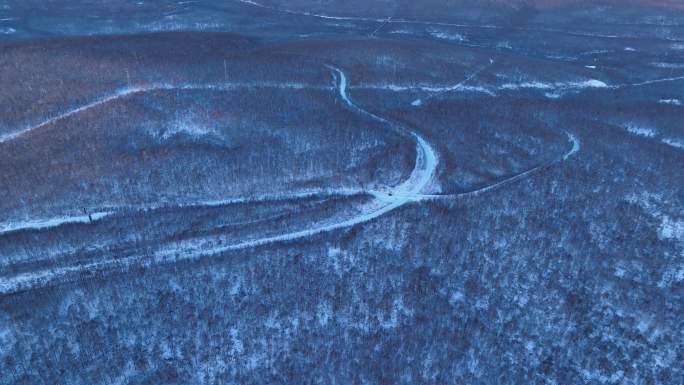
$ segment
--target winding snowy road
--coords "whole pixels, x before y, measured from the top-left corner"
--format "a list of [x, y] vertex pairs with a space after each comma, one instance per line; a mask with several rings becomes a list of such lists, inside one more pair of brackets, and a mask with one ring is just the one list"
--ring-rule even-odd
[[[398, 186], [391, 188], [383, 195], [383, 199], [376, 199], [378, 204], [375, 208], [343, 221], [324, 224], [308, 229], [208, 249], [204, 247], [192, 248], [180, 248], [176, 244], [148, 256], [135, 256], [108, 259], [95, 262], [28, 272], [8, 277], [0, 277], [0, 294], [4, 294], [41, 287], [60, 280], [72, 274], [89, 274], [116, 269], [125, 269], [134, 266], [146, 266], [177, 261], [195, 259], [220, 254], [227, 251], [254, 247], [270, 243], [294, 240], [353, 226], [375, 219], [419, 197], [421, 192], [429, 183], [437, 167], [437, 157], [434, 150], [425, 139], [418, 134], [364, 109], [353, 102], [347, 92], [347, 78], [345, 73], [338, 68], [330, 67], [336, 75], [338, 82], [337, 89], [340, 97], [351, 110], [385, 124], [391, 129], [415, 139], [417, 144], [417, 153], [415, 166], [409, 178]], [[85, 106], [70, 111], [39, 125], [0, 140], [0, 142], [13, 139], [30, 131], [84, 110], [130, 94], [163, 88], [157, 85], [153, 87], [131, 89], [126, 92], [120, 92], [115, 96], [104, 98]], [[80, 217], [74, 220], [83, 221]]]
[[[416, 158], [415, 165], [409, 177], [399, 185], [380, 191], [323, 190], [315, 193], [331, 195], [338, 194], [367, 194], [373, 197], [373, 203], [359, 214], [343, 220], [335, 219], [317, 224], [311, 228], [224, 245], [219, 242], [191, 240], [165, 244], [151, 254], [128, 256], [74, 264], [70, 266], [54, 267], [7, 276], [0, 276], [0, 295], [42, 287], [57, 282], [76, 279], [109, 271], [121, 271], [167, 263], [216, 256], [228, 251], [251, 248], [271, 243], [290, 241], [309, 237], [366, 223], [409, 203], [429, 199], [457, 197], [481, 194], [523, 178], [554, 163], [539, 166], [504, 180], [468, 193], [445, 195], [427, 195], [423, 193], [436, 172], [438, 161], [437, 153], [424, 137], [400, 124], [366, 110], [354, 102], [348, 92], [348, 81], [346, 73], [335, 66], [328, 66], [335, 80], [338, 96], [351, 111], [381, 123], [398, 134], [411, 138], [416, 144]], [[228, 89], [228, 86], [174, 86], [164, 84], [127, 89], [84, 106], [71, 110], [37, 125], [0, 138], [0, 143], [15, 139], [29, 132], [91, 108], [128, 95], [162, 89]], [[55, 220], [41, 220], [27, 223], [25, 228], [35, 228], [56, 227], [67, 223], [86, 222], [85, 215]], [[580, 141], [573, 135], [566, 131], [573, 148], [555, 162], [566, 160], [580, 150]], [[223, 203], [228, 201], [202, 202], [184, 205], [184, 207], [204, 206]], [[0, 224], [0, 236], [3, 228], [14, 231], [23, 227], [9, 224]], [[305, 88], [300, 84], [271, 84], [270, 86], [293, 88]], [[106, 217], [107, 213], [96, 213], [92, 220], [99, 220]], [[304, 197], [313, 193], [291, 193], [291, 197]], [[264, 199], [288, 199], [288, 194]], [[244, 199], [245, 202], [259, 198]]]

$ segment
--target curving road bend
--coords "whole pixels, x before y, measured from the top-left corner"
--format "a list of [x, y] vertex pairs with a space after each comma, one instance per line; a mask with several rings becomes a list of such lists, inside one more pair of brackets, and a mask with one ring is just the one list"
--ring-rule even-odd
[[[347, 77], [343, 71], [334, 67], [329, 67], [336, 75], [338, 95], [351, 110], [382, 123], [401, 134], [411, 136], [417, 142], [417, 153], [415, 167], [407, 180], [383, 193], [371, 192], [375, 199], [376, 205], [367, 211], [346, 220], [324, 224], [304, 230], [251, 240], [229, 245], [208, 248], [204, 245], [172, 245], [151, 255], [114, 258], [94, 262], [22, 273], [7, 277], [0, 277], [0, 294], [6, 294], [38, 288], [67, 279], [74, 275], [81, 277], [117, 269], [124, 270], [134, 267], [144, 267], [165, 263], [203, 258], [217, 255], [227, 251], [254, 247], [271, 243], [294, 240], [349, 227], [370, 221], [421, 197], [421, 191], [428, 185], [437, 167], [437, 157], [435, 151], [425, 139], [418, 134], [362, 108], [353, 102], [347, 92]], [[94, 102], [86, 106], [75, 109], [32, 128], [21, 131], [8, 138], [1, 138], [0, 142], [15, 138], [29, 131], [95, 106], [125, 95], [162, 88], [160, 86], [133, 89]]]
[[[316, 192], [285, 194], [281, 196], [263, 197], [263, 199], [288, 199], [289, 194], [294, 197], [315, 194], [351, 194], [366, 193], [374, 197], [373, 203], [366, 207], [362, 213], [347, 219], [319, 224], [312, 228], [225, 245], [217, 245], [213, 241], [203, 242], [181, 242], [168, 244], [151, 254], [127, 256], [27, 272], [9, 276], [0, 276], [0, 295], [39, 288], [62, 281], [81, 279], [114, 270], [122, 271], [168, 263], [217, 256], [228, 251], [250, 248], [272, 243], [291, 241], [362, 224], [377, 218], [408, 203], [429, 199], [459, 197], [482, 194], [528, 176], [551, 165], [568, 159], [580, 150], [580, 142], [577, 137], [566, 131], [572, 148], [556, 161], [536, 167], [499, 182], [468, 193], [444, 195], [426, 195], [422, 193], [429, 184], [435, 174], [438, 162], [436, 151], [421, 135], [395, 122], [364, 109], [353, 101], [348, 92], [348, 81], [345, 72], [335, 66], [328, 66], [336, 82], [336, 89], [339, 96], [349, 109], [356, 113], [381, 123], [401, 135], [412, 138], [416, 143], [416, 159], [414, 168], [408, 178], [399, 185], [380, 191], [323, 190]], [[226, 89], [226, 86], [173, 86], [164, 84], [145, 87], [128, 89], [81, 107], [69, 111], [36, 126], [0, 138], [0, 143], [16, 138], [32, 130], [39, 128], [87, 109], [127, 95], [161, 89]], [[70, 219], [29, 225], [25, 228], [55, 227], [65, 223], [84, 222], [86, 217], [74, 217]], [[192, 207], [209, 205], [222, 202], [202, 202], [184, 205]], [[304, 88], [305, 86], [296, 84], [272, 85], [273, 86], [292, 88]], [[248, 201], [262, 199], [257, 197], [238, 201]], [[108, 213], [100, 213], [96, 219], [104, 217]]]

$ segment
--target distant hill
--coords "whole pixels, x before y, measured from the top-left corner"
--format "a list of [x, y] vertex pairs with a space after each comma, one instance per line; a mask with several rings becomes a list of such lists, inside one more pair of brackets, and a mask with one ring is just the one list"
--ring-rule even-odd
[[423, 1], [397, 0], [331, 1], [323, 0], [314, 1], [296, 0], [264, 0], [257, 3], [283, 10], [340, 16], [393, 17], [404, 17], [416, 19], [420, 17], [455, 18], [477, 20], [481, 21], [490, 18], [506, 18], [512, 15], [516, 15], [522, 11], [557, 12], [562, 9], [571, 17], [579, 11], [590, 18], [593, 13], [603, 14], [608, 13], [624, 14], [645, 17], [661, 16], [665, 17], [682, 16], [679, 12], [672, 14], [673, 10], [684, 10], [684, 2], [677, 0], [427, 0]]

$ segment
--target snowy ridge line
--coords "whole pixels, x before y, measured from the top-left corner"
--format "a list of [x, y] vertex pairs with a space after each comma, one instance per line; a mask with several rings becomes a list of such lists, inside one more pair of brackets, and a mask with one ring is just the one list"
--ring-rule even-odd
[[[346, 74], [340, 69], [328, 66], [337, 76], [339, 96], [351, 110], [388, 125], [391, 129], [412, 137], [416, 140], [417, 153], [415, 167], [407, 180], [385, 192], [384, 199], [376, 199], [378, 206], [346, 220], [324, 224], [308, 229], [241, 242], [229, 245], [219, 245], [209, 249], [204, 247], [181, 250], [168, 247], [149, 255], [122, 257], [64, 267], [52, 268], [22, 273], [7, 277], [0, 277], [0, 294], [9, 294], [43, 287], [60, 281], [67, 281], [95, 275], [116, 269], [144, 268], [155, 265], [217, 256], [228, 251], [256, 247], [271, 243], [291, 241], [361, 224], [379, 217], [420, 197], [421, 191], [427, 186], [436, 170], [437, 157], [435, 152], [425, 139], [418, 134], [370, 112], [355, 104], [348, 95]], [[378, 197], [384, 193], [375, 192], [373, 196]]]
[[145, 212], [168, 209], [207, 208], [247, 203], [255, 203], [276, 202], [319, 197], [323, 198], [330, 197], [349, 197], [359, 195], [369, 195], [373, 196], [373, 192], [357, 189], [319, 189], [292, 193], [272, 194], [267, 194], [251, 197], [240, 197], [231, 199], [190, 202], [185, 202], [176, 204], [170, 203], [165, 203], [150, 205], [108, 207], [98, 211], [89, 212], [84, 215], [67, 215], [22, 221], [0, 223], [0, 236], [10, 233], [31, 230], [41, 230], [73, 224], [84, 224], [93, 223], [125, 211]]
[[256, 83], [246, 82], [236, 82], [219, 85], [185, 84], [177, 85], [166, 83], [157, 83], [144, 86], [124, 88], [110, 95], [98, 99], [88, 104], [75, 108], [69, 110], [35, 125], [10, 133], [0, 135], [0, 143], [8, 142], [24, 135], [29, 132], [52, 124], [65, 119], [82, 112], [99, 106], [118, 99], [133, 95], [160, 90], [206, 90], [225, 91], [248, 88], [256, 89], [265, 88], [296, 89], [313, 89], [330, 90], [330, 87], [322, 86], [317, 86], [303, 83], [289, 82], [280, 83], [274, 82], [260, 82]]
[[[406, 19], [389, 17], [381, 18], [358, 17], [352, 16], [338, 16], [302, 11], [297, 11], [270, 6], [251, 0], [234, 0], [240, 3], [251, 6], [272, 11], [285, 13], [291, 15], [311, 17], [327, 20], [350, 21], [381, 23], [411, 24], [450, 27], [478, 29], [493, 30], [513, 29], [521, 31], [563, 34], [571, 36], [607, 39], [641, 39], [645, 37], [634, 35], [609, 35], [597, 33], [566, 31], [548, 28], [504, 27], [490, 24], [478, 25], [459, 23]], [[680, 42], [684, 40], [669, 38], [664, 38], [664, 40], [676, 42]]]
[[[546, 91], [545, 95], [550, 98], [558, 98], [569, 92], [591, 89], [597, 90], [601, 89], [614, 90], [631, 87], [637, 87], [669, 82], [684, 81], [684, 76], [655, 79], [641, 82], [618, 84], [611, 85], [596, 79], [587, 79], [582, 81], [550, 82], [531, 81], [516, 83], [506, 83], [498, 85], [475, 85], [469, 86], [464, 84], [472, 79], [472, 77], [453, 85], [423, 84], [397, 84], [389, 83], [381, 84], [363, 83], [350, 87], [351, 89], [368, 90], [381, 90], [395, 92], [425, 92], [434, 94], [419, 100], [422, 102], [443, 93], [459, 91], [485, 94], [494, 98], [499, 91], [509, 91], [532, 90]], [[677, 99], [665, 99], [658, 103], [664, 104], [682, 105]]]
[[490, 185], [488, 185], [478, 189], [466, 192], [453, 194], [437, 194], [421, 195], [418, 200], [426, 200], [446, 198], [460, 198], [478, 196], [482, 194], [499, 188], [525, 178], [534, 174], [553, 165], [567, 160], [579, 151], [581, 147], [581, 142], [576, 136], [568, 131], [565, 132], [572, 146], [570, 150], [557, 160], [546, 163], [532, 168]]

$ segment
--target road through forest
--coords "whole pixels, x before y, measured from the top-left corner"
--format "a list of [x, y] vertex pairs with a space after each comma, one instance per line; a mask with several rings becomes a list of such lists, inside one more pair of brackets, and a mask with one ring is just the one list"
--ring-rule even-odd
[[[68, 280], [75, 280], [98, 275], [111, 271], [127, 271], [134, 268], [149, 267], [156, 265], [216, 256], [229, 251], [256, 247], [271, 243], [290, 241], [314, 236], [318, 234], [347, 228], [373, 220], [408, 203], [427, 199], [450, 198], [471, 194], [483, 193], [525, 177], [545, 166], [539, 166], [504, 180], [468, 193], [451, 195], [425, 195], [423, 190], [428, 186], [437, 169], [438, 157], [436, 152], [426, 139], [416, 132], [409, 129], [398, 123], [369, 111], [354, 102], [348, 92], [348, 79], [345, 71], [333, 66], [326, 66], [331, 72], [336, 83], [336, 89], [339, 97], [351, 111], [378, 122], [398, 134], [412, 139], [416, 144], [416, 156], [415, 165], [409, 177], [397, 186], [388, 187], [382, 191], [332, 191], [322, 190], [323, 195], [366, 193], [375, 198], [373, 204], [366, 206], [366, 210], [350, 218], [333, 220], [317, 224], [311, 228], [224, 245], [220, 245], [204, 242], [179, 242], [166, 244], [151, 254], [127, 256], [116, 258], [109, 257], [105, 259], [92, 262], [82, 262], [69, 266], [53, 267], [6, 276], [0, 276], [0, 295], [37, 288]], [[33, 127], [0, 138], [0, 143], [13, 140], [29, 132], [85, 110], [128, 95], [160, 89], [197, 89], [202, 88], [223, 89], [215, 86], [194, 86], [174, 87], [169, 84], [129, 89], [72, 110]], [[85, 223], [85, 217], [79, 216], [71, 219], [35, 221], [24, 229], [56, 227], [69, 223]], [[573, 148], [557, 161], [566, 160], [580, 149], [580, 142], [574, 135], [567, 133]], [[0, 228], [11, 228], [13, 232], [18, 230], [16, 225], [0, 224]], [[96, 213], [95, 220], [100, 220], [107, 215], [103, 213]], [[297, 89], [303, 85], [286, 85], [282, 87]], [[292, 197], [303, 197], [307, 193], [292, 193]], [[287, 195], [276, 199], [287, 199]]]

